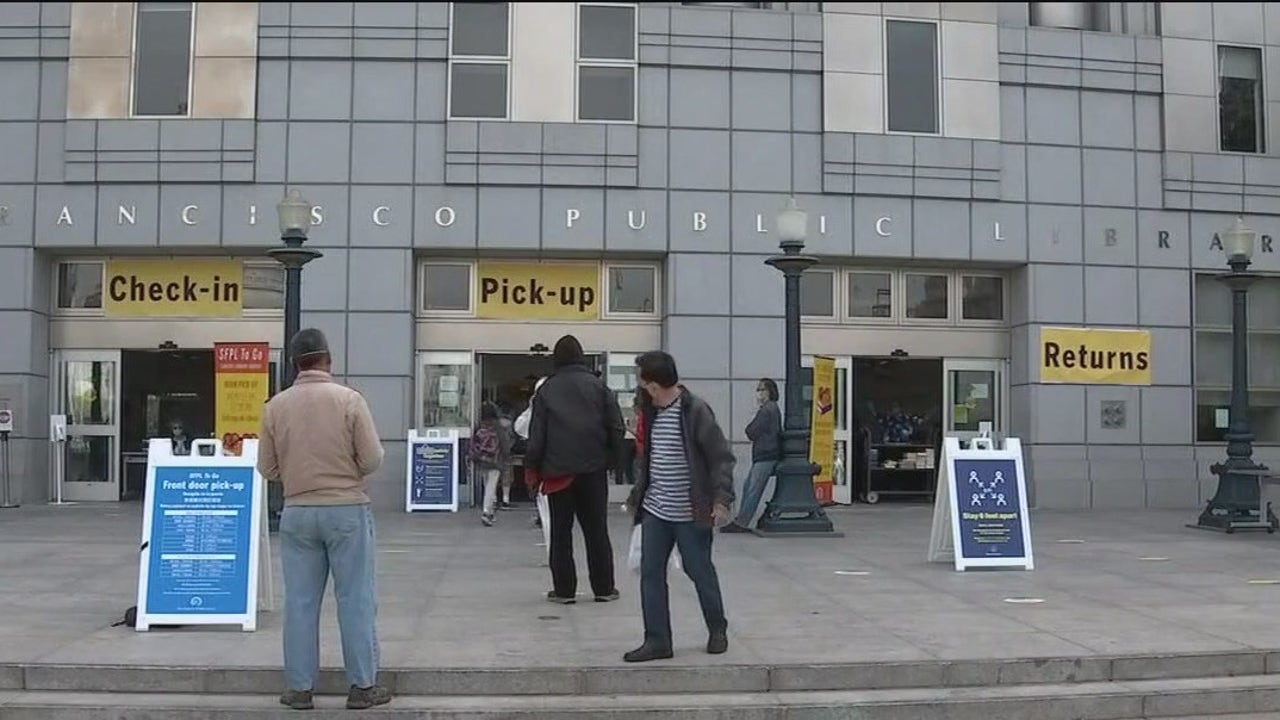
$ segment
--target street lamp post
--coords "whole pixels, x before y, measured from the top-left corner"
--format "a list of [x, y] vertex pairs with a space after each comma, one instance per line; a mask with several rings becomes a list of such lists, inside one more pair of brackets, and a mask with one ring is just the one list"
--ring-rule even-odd
[[766, 263], [783, 273], [785, 284], [785, 403], [782, 458], [776, 469], [775, 492], [758, 524], [757, 533], [763, 535], [806, 535], [839, 536], [814, 494], [813, 476], [821, 469], [809, 459], [810, 434], [809, 415], [803, 403], [801, 373], [800, 280], [803, 273], [818, 261], [802, 254], [807, 228], [807, 214], [799, 209], [792, 197], [785, 208], [777, 215], [776, 226], [782, 254], [769, 258]]
[[1218, 489], [1193, 527], [1231, 533], [1238, 529], [1266, 529], [1271, 533], [1278, 524], [1269, 507], [1265, 511], [1267, 517], [1262, 516], [1260, 485], [1260, 477], [1269, 473], [1268, 468], [1252, 461], [1252, 433], [1248, 416], [1248, 346], [1247, 299], [1248, 287], [1260, 276], [1249, 272], [1256, 234], [1237, 217], [1231, 229], [1222, 235], [1222, 244], [1230, 270], [1217, 278], [1230, 288], [1232, 295], [1232, 384], [1228, 429], [1225, 435], [1227, 461], [1211, 466], [1211, 472], [1219, 477]]
[[311, 224], [311, 205], [296, 190], [292, 190], [277, 206], [281, 236], [283, 246], [269, 249], [268, 254], [286, 268], [284, 343], [282, 347], [282, 389], [291, 386], [296, 373], [290, 348], [290, 341], [300, 328], [300, 303], [301, 275], [303, 266], [323, 255], [319, 251], [303, 247]]
[[[301, 276], [303, 266], [322, 255], [319, 251], [303, 247], [311, 224], [311, 204], [296, 190], [292, 190], [278, 203], [277, 208], [282, 246], [269, 249], [267, 254], [284, 266], [286, 275], [284, 313], [284, 333], [281, 364], [281, 389], [291, 386], [296, 374], [296, 370], [291, 353], [290, 341], [300, 328]], [[271, 482], [268, 486], [268, 523], [270, 531], [277, 531], [284, 500], [282, 487], [279, 482]]]

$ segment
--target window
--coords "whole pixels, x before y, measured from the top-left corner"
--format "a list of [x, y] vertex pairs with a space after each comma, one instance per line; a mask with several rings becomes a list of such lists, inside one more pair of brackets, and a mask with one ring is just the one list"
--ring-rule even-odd
[[607, 274], [608, 288], [608, 311], [612, 314], [653, 314], [656, 310], [655, 306], [657, 290], [656, 269], [652, 267], [640, 266], [609, 266]]
[[1226, 151], [1254, 153], [1264, 153], [1265, 127], [1263, 117], [1262, 57], [1260, 48], [1219, 46], [1218, 51], [1219, 73], [1219, 110], [1221, 150]]
[[184, 116], [188, 114], [190, 95], [191, 50], [193, 30], [193, 2], [142, 2], [137, 4], [135, 29], [132, 103], [134, 116]]
[[[1205, 274], [1195, 277], [1195, 352], [1196, 442], [1223, 442], [1228, 427], [1232, 365], [1231, 291], [1213, 275]], [[1249, 288], [1248, 343], [1250, 400], [1248, 418], [1258, 443], [1280, 443], [1280, 277], [1263, 277]]]
[[465, 313], [471, 311], [472, 292], [471, 263], [429, 263], [422, 266], [422, 309], [427, 312]]
[[892, 274], [888, 272], [854, 272], [849, 275], [848, 284], [848, 314], [850, 318], [892, 318], [893, 299], [892, 282]]
[[426, 352], [419, 356], [419, 374], [421, 406], [420, 428], [458, 428], [467, 438], [472, 425], [473, 386], [473, 364], [470, 352]]
[[810, 270], [801, 275], [800, 282], [800, 311], [802, 316], [825, 318], [833, 317], [835, 313], [834, 292], [834, 271]]
[[259, 265], [246, 263], [243, 269], [243, 283], [242, 306], [244, 310], [280, 310], [284, 309], [285, 275], [284, 267], [276, 263]]
[[939, 101], [937, 24], [928, 22], [888, 20], [886, 24], [885, 62], [887, 129], [892, 132], [935, 134], [939, 132], [938, 111]]
[[104, 262], [66, 262], [58, 264], [57, 277], [57, 309], [101, 309], [105, 269]]
[[906, 274], [905, 282], [906, 317], [912, 319], [945, 319], [949, 318], [948, 295], [949, 276], [945, 275], [919, 274]]
[[510, 63], [510, 3], [484, 2], [452, 3], [449, 113], [451, 118], [474, 118], [505, 119], [508, 114], [508, 90]]
[[635, 6], [614, 4], [604, 5], [581, 4], [579, 8], [577, 86], [578, 119], [584, 121], [606, 121], [631, 122], [635, 120], [637, 35]]
[[967, 276], [962, 276], [961, 291], [962, 319], [970, 320], [1000, 321], [1004, 319], [1004, 285], [1003, 278], [995, 276]]

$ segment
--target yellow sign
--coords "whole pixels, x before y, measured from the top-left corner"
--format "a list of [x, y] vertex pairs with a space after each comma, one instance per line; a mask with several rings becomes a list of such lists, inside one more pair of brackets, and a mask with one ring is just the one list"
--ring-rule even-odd
[[811, 435], [809, 458], [811, 463], [819, 465], [821, 470], [814, 478], [816, 497], [821, 504], [828, 504], [833, 501], [835, 438], [835, 360], [829, 357], [816, 356], [812, 371]]
[[1151, 335], [1149, 331], [1066, 328], [1042, 328], [1041, 333], [1041, 381], [1047, 383], [1107, 384], [1127, 385], [1150, 385], [1152, 381]]
[[215, 435], [222, 441], [224, 449], [230, 454], [239, 455], [243, 440], [259, 437], [264, 406], [269, 394], [269, 364], [270, 352], [268, 343], [215, 343]]
[[238, 317], [242, 314], [243, 266], [240, 261], [198, 258], [186, 259], [121, 258], [108, 260], [106, 266], [106, 282], [103, 294], [104, 313], [109, 317]]
[[600, 268], [594, 264], [497, 262], [480, 261], [478, 265], [477, 317], [489, 319], [528, 320], [597, 320], [600, 316]]

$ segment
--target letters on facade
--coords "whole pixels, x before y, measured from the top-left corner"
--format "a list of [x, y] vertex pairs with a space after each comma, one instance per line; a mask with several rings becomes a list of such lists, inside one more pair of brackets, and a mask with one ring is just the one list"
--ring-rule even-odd
[[[376, 227], [388, 227], [404, 221], [406, 216], [389, 205], [378, 205], [365, 215], [369, 223]], [[204, 221], [205, 216], [199, 204], [188, 203], [176, 210], [177, 218], [183, 226], [196, 227]], [[139, 215], [139, 206], [132, 204], [119, 204], [114, 208], [113, 221], [118, 226], [136, 226]], [[894, 238], [894, 217], [890, 215], [879, 215], [871, 219], [854, 221], [870, 223], [869, 229], [882, 238]], [[440, 229], [454, 227], [458, 218], [458, 210], [446, 204], [432, 210], [431, 221]], [[648, 228], [648, 210], [632, 208], [625, 211], [625, 218], [619, 218], [628, 230], [638, 232]], [[695, 233], [706, 233], [718, 220], [706, 211], [692, 211], [688, 216], [688, 227]], [[834, 232], [851, 233], [853, 228], [832, 227], [828, 215], [820, 213], [812, 216], [811, 230], [821, 237]], [[54, 221], [54, 227], [75, 227], [78, 214], [70, 205], [62, 205]], [[569, 207], [564, 209], [564, 228], [569, 229], [578, 228], [586, 217], [582, 208]], [[755, 232], [763, 234], [770, 234], [770, 213], [753, 212]], [[259, 205], [250, 204], [244, 207], [242, 216], [246, 225], [252, 227], [258, 224]], [[325, 209], [323, 205], [314, 205], [311, 213], [312, 227], [322, 227], [325, 221]], [[989, 238], [1000, 243], [1008, 240], [1000, 222], [992, 222]], [[0, 226], [8, 225], [12, 212], [11, 205], [0, 205]], [[1161, 231], [1161, 247], [1167, 247], [1168, 232]], [[1263, 252], [1269, 252], [1269, 235], [1267, 239], [1267, 248]]]

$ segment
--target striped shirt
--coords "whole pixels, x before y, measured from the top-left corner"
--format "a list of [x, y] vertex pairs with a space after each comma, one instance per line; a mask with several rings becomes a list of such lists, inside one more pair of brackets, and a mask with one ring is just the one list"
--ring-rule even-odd
[[691, 482], [689, 465], [686, 458], [682, 424], [682, 399], [678, 398], [671, 405], [658, 409], [652, 427], [647, 430], [649, 461], [649, 483], [643, 503], [644, 509], [658, 518], [671, 522], [689, 522], [694, 520], [690, 495]]

